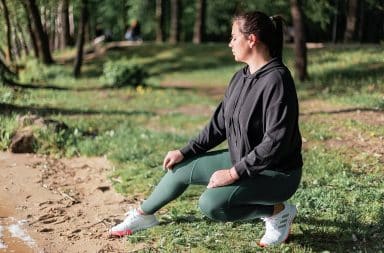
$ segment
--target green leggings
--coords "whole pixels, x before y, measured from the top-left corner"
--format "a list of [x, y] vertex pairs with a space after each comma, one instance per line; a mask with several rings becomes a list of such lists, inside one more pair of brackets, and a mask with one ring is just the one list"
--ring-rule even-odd
[[[212, 219], [225, 221], [244, 220], [257, 218], [271, 216], [273, 212], [273, 206], [290, 198], [297, 191], [301, 177], [301, 168], [297, 168], [285, 173], [268, 170], [263, 171], [253, 178], [243, 178], [230, 185], [210, 189], [206, 189], [199, 199], [199, 204], [200, 208], [205, 215]], [[142, 203], [141, 207], [144, 212], [148, 214], [153, 214], [162, 207], [182, 194], [190, 184], [207, 185], [212, 174], [216, 171], [222, 169], [227, 169], [233, 166], [231, 162], [228, 150], [220, 150], [206, 153], [184, 161], [176, 165], [173, 169], [168, 171], [155, 188], [151, 195]]]

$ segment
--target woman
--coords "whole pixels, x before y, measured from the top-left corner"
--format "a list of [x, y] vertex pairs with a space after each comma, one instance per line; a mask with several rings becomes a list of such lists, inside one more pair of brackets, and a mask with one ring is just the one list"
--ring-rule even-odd
[[[168, 203], [182, 194], [190, 184], [205, 184], [207, 188], [200, 198], [199, 205], [203, 213], [210, 218], [225, 221], [230, 221], [262, 218], [266, 225], [266, 231], [259, 244], [263, 246], [278, 244], [287, 239], [292, 221], [297, 213], [295, 206], [284, 202], [294, 194], [298, 187], [301, 177], [302, 158], [301, 153], [301, 137], [298, 125], [298, 103], [294, 83], [289, 70], [282, 64], [282, 47], [283, 43], [282, 20], [279, 16], [269, 17], [260, 11], [236, 15], [233, 20], [232, 38], [229, 44], [236, 61], [248, 64], [234, 75], [221, 102], [214, 113], [211, 120], [197, 137], [190, 141], [188, 145], [181, 149], [168, 152], [164, 159], [163, 166], [168, 171], [149, 197], [136, 210], [131, 210], [125, 220], [111, 229], [110, 234], [114, 236], [128, 235], [138, 230], [148, 228], [158, 224], [154, 213]], [[225, 140], [228, 142], [228, 150], [206, 152]]]

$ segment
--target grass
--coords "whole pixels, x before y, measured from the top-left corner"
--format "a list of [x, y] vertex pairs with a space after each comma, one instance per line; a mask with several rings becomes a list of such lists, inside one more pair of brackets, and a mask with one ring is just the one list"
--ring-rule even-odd
[[[289, 244], [263, 250], [255, 245], [263, 233], [263, 225], [259, 221], [249, 222], [212, 222], [201, 214], [197, 206], [198, 199], [204, 188], [200, 186], [192, 186], [178, 199], [161, 210], [161, 226], [135, 234], [127, 239], [127, 248], [140, 247], [143, 252], [155, 251], [170, 252], [384, 252], [384, 181], [383, 154], [377, 146], [384, 137], [384, 129], [380, 120], [384, 107], [384, 52], [380, 46], [349, 45], [309, 50], [309, 73], [312, 80], [296, 83], [301, 102], [310, 102], [315, 99], [333, 106], [372, 109], [373, 118], [367, 121], [355, 114], [343, 115], [321, 113], [300, 117], [300, 125], [304, 139], [304, 172], [300, 188], [291, 201], [298, 205], [299, 211]], [[39, 84], [38, 88], [11, 89], [0, 85], [0, 102], [3, 108], [0, 117], [0, 148], [4, 150], [9, 144], [12, 133], [17, 127], [17, 116], [30, 112], [65, 122], [69, 128], [57, 133], [50, 129], [35, 130], [39, 140], [35, 152], [61, 156], [75, 156], [79, 155], [96, 156], [106, 155], [114, 164], [115, 169], [109, 177], [119, 192], [138, 202], [147, 196], [164, 173], [161, 169], [162, 158], [168, 150], [181, 147], [204, 126], [220, 98], [209, 93], [207, 89], [224, 90], [232, 75], [241, 65], [234, 62], [226, 44], [208, 44], [199, 46], [186, 44], [176, 46], [147, 44], [139, 47], [116, 50], [85, 64], [82, 79], [71, 78], [71, 65], [40, 66], [36, 61], [27, 62], [27, 69], [21, 75], [21, 82]], [[135, 88], [114, 88], [106, 86], [101, 76], [103, 64], [108, 61], [133, 57], [149, 71], [148, 85]], [[286, 64], [293, 70], [293, 51], [288, 48], [284, 51]], [[334, 146], [329, 144], [339, 140], [345, 141], [345, 145]], [[360, 136], [366, 146], [358, 143]]]

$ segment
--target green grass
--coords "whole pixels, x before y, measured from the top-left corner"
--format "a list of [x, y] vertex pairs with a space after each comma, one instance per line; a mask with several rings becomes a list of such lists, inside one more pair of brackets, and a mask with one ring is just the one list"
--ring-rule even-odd
[[[21, 82], [38, 84], [40, 88], [14, 90], [0, 86], [0, 102], [4, 107], [0, 116], [0, 148], [5, 150], [9, 144], [12, 133], [17, 127], [16, 117], [30, 112], [65, 122], [69, 128], [56, 133], [51, 129], [35, 130], [38, 141], [35, 152], [61, 156], [107, 156], [113, 163], [115, 168], [109, 177], [116, 189], [133, 201], [139, 202], [149, 194], [163, 174], [161, 167], [163, 157], [168, 150], [181, 147], [204, 126], [209, 119], [208, 113], [213, 111], [218, 102], [218, 97], [209, 94], [206, 88], [216, 88], [224, 90], [234, 72], [243, 65], [233, 62], [231, 53], [226, 44], [208, 44], [199, 46], [186, 44], [176, 46], [148, 44], [144, 46], [111, 51], [105, 56], [84, 64], [82, 79], [74, 79], [71, 75], [72, 69], [70, 65], [43, 66], [34, 61], [27, 63], [27, 69], [21, 75]], [[371, 125], [363, 120], [345, 117], [338, 120], [331, 114], [321, 113], [300, 118], [300, 125], [304, 139], [304, 172], [300, 188], [291, 201], [298, 205], [299, 211], [289, 243], [270, 249], [261, 249], [255, 245], [263, 233], [263, 225], [260, 221], [248, 222], [213, 222], [204, 217], [197, 207], [198, 199], [204, 187], [192, 186], [178, 199], [161, 209], [161, 226], [135, 234], [127, 239], [127, 247], [140, 244], [144, 247], [142, 251], [183, 252], [384, 252], [384, 171], [381, 154], [371, 152], [376, 147], [366, 148], [358, 145], [330, 146], [328, 142], [344, 138], [346, 134], [375, 138], [376, 142], [384, 137], [383, 127], [379, 124]], [[349, 45], [309, 50], [309, 72], [311, 80], [297, 83], [300, 101], [317, 99], [336, 107], [340, 105], [352, 108], [374, 109], [379, 116], [384, 108], [384, 52], [380, 46]], [[146, 87], [130, 88], [114, 88], [106, 86], [102, 77], [102, 65], [109, 60], [128, 59], [133, 56], [151, 73]], [[284, 51], [287, 64], [293, 72], [293, 51], [288, 48]], [[57, 86], [63, 89], [54, 89], [50, 86]]]

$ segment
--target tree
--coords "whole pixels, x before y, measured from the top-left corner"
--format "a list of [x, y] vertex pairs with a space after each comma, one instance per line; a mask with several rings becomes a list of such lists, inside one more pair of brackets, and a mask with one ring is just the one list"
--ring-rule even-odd
[[196, 0], [196, 12], [194, 28], [193, 43], [198, 44], [200, 44], [203, 40], [203, 38], [205, 34], [205, 19], [206, 5], [206, 1], [204, 0]]
[[1, 1], [3, 8], [4, 13], [4, 17], [6, 24], [7, 42], [8, 51], [7, 52], [7, 59], [9, 62], [13, 61], [12, 50], [11, 33], [11, 26], [10, 21], [8, 8], [5, 0], [1, 0]]
[[88, 20], [88, 6], [87, 0], [82, 0], [81, 3], [81, 16], [80, 21], [76, 46], [77, 50], [77, 55], [75, 61], [74, 67], [74, 71], [73, 73], [75, 77], [79, 77], [81, 72], [81, 67], [83, 59], [83, 51], [85, 36], [85, 31]]
[[295, 61], [295, 65], [296, 73], [298, 76], [299, 80], [303, 81], [308, 78], [307, 67], [307, 56], [306, 39], [304, 26], [303, 19], [302, 5], [300, 0], [290, 0], [291, 12], [293, 24], [294, 34], [294, 41]]
[[49, 42], [48, 37], [43, 28], [40, 15], [35, 0], [22, 0], [28, 16], [29, 15], [30, 15], [32, 23], [33, 31], [36, 41], [37, 46], [39, 53], [39, 57], [41, 61], [45, 64], [49, 64], [53, 63], [53, 60], [50, 51]]
[[156, 42], [162, 42], [164, 37], [163, 34], [163, 21], [164, 23], [162, 12], [163, 14], [163, 1], [161, 0], [156, 0]]
[[60, 36], [60, 40], [59, 44], [62, 49], [70, 45], [71, 40], [70, 37], [70, 31], [69, 12], [69, 0], [61, 0], [59, 8], [60, 21], [61, 31]]
[[171, 43], [175, 43], [179, 41], [180, 20], [180, 0], [172, 0], [171, 3], [171, 20], [170, 35], [169, 42]]
[[353, 41], [355, 39], [356, 31], [356, 26], [358, 11], [358, 1], [356, 0], [349, 0], [348, 3], [346, 21], [346, 29], [344, 35], [344, 41], [347, 42]]
[[33, 29], [31, 19], [29, 13], [26, 13], [25, 18], [26, 16], [27, 24], [28, 32], [29, 32], [32, 45], [35, 55], [36, 58], [39, 58], [39, 51], [35, 34], [36, 34]]

